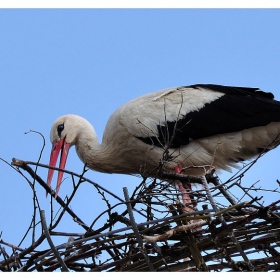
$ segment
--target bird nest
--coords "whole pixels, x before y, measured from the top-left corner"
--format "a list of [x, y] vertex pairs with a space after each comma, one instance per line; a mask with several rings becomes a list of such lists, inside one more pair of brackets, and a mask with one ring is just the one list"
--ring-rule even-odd
[[[39, 202], [35, 192], [34, 215], [40, 216], [39, 221], [33, 221], [32, 230], [37, 232], [29, 247], [22, 248], [18, 245], [10, 244], [8, 240], [0, 240], [0, 270], [5, 271], [164, 271], [280, 271], [280, 203], [279, 186], [272, 190], [258, 188], [254, 185], [244, 188], [242, 181], [249, 165], [226, 182], [222, 183], [215, 173], [199, 178], [177, 175], [163, 174], [156, 179], [144, 178], [131, 195], [123, 187], [123, 197], [119, 197], [85, 177], [86, 167], [81, 174], [65, 171], [73, 177], [73, 191], [65, 201], [58, 197], [54, 200], [54, 192], [49, 189], [46, 183], [38, 174], [38, 168], [48, 168], [42, 164], [13, 159], [11, 166], [25, 178], [34, 191], [36, 184], [41, 186], [52, 196], [51, 205], [58, 204], [61, 208], [48, 225], [45, 212], [36, 206]], [[71, 204], [80, 184], [89, 184], [95, 187], [106, 206], [106, 210], [99, 212], [97, 208], [89, 226], [83, 222], [83, 217], [79, 217], [72, 208]], [[190, 212], [185, 212], [181, 200], [181, 194], [173, 184], [162, 180], [163, 176], [176, 180], [180, 180], [193, 201], [189, 206]], [[73, 217], [72, 222], [81, 229], [79, 233], [68, 232], [70, 225], [64, 226], [63, 232], [55, 231], [67, 214]], [[263, 200], [268, 191], [275, 193], [276, 202], [266, 205]], [[58, 236], [65, 239], [63, 243], [55, 244], [54, 239]], [[112, 204], [111, 199], [112, 195], [119, 202]], [[10, 249], [13, 253], [7, 254]]]

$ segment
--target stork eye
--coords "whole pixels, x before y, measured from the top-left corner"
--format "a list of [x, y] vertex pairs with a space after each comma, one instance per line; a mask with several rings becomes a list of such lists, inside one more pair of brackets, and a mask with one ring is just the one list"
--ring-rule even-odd
[[61, 124], [57, 126], [57, 128], [58, 136], [61, 137], [61, 132], [62, 132], [64, 128], [64, 124]]

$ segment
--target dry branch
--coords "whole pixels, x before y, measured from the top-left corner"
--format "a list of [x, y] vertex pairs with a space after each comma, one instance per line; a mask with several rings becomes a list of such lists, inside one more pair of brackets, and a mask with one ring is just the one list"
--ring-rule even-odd
[[[241, 172], [226, 183], [221, 183], [218, 177], [210, 176], [206, 178], [193, 178], [188, 176], [168, 174], [161, 174], [159, 179], [151, 180], [145, 177], [130, 197], [125, 193], [124, 198], [119, 197], [86, 178], [84, 169], [80, 175], [66, 170], [64, 171], [79, 179], [77, 184], [72, 179], [73, 191], [66, 204], [60, 197], [52, 201], [61, 206], [60, 214], [47, 226], [43, 218], [33, 226], [43, 232], [26, 250], [5, 240], [0, 239], [0, 271], [54, 271], [58, 270], [81, 271], [234, 271], [280, 271], [280, 196], [278, 188], [272, 187], [268, 190], [258, 188], [256, 197], [256, 185], [246, 188], [242, 186], [242, 180], [247, 172]], [[92, 185], [98, 189], [98, 193], [108, 209], [102, 212], [97, 212], [93, 218], [91, 226], [87, 226], [83, 221], [71, 208], [72, 199], [75, 195], [80, 183]], [[162, 177], [187, 182], [196, 182], [197, 188], [192, 190], [192, 194], [197, 204], [197, 210], [191, 213], [182, 213], [181, 208], [180, 196], [174, 185], [161, 181]], [[39, 175], [40, 168], [49, 168], [43, 164], [13, 159], [11, 167], [26, 171], [28, 175], [54, 197], [54, 193]], [[70, 233], [67, 226], [64, 230], [54, 231], [66, 215], [70, 215], [73, 219], [73, 223], [80, 225], [80, 232]], [[276, 200], [268, 205], [260, 204], [260, 196], [264, 202], [267, 192], [273, 192]], [[53, 236], [70, 237], [66, 243], [55, 243]], [[237, 202], [234, 197], [236, 190], [243, 193], [242, 201]], [[120, 202], [114, 205], [110, 199], [112, 195]], [[51, 250], [47, 238], [47, 234], [54, 244]], [[98, 228], [92, 229], [98, 223], [102, 225]], [[40, 216], [39, 210], [35, 208], [36, 213]], [[36, 166], [34, 170], [29, 166]]]

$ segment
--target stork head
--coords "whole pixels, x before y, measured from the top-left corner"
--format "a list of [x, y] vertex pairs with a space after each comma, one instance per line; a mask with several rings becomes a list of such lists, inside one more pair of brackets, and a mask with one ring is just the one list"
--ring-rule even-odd
[[[54, 123], [51, 129], [50, 136], [50, 140], [52, 144], [52, 147], [49, 164], [51, 167], [55, 167], [56, 165], [59, 154], [61, 151], [60, 159], [59, 168], [64, 169], [66, 164], [68, 153], [71, 146], [75, 145], [78, 133], [78, 121], [79, 117], [75, 115], [66, 115], [57, 119]], [[63, 171], [59, 171], [58, 175], [57, 182], [55, 197], [56, 197], [59, 191], [63, 176]], [[50, 187], [54, 172], [54, 169], [49, 169], [47, 180], [47, 183]]]

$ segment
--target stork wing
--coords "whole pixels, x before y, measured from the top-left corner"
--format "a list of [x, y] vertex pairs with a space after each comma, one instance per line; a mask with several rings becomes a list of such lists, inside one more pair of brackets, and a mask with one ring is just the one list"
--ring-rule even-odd
[[205, 84], [200, 84], [189, 86], [169, 89], [145, 95], [131, 101], [121, 107], [117, 112], [119, 115], [119, 120], [126, 128], [130, 133], [142, 141], [151, 145], [160, 146], [168, 144], [170, 147], [177, 148], [182, 145], [186, 145], [193, 139], [198, 139], [220, 134], [235, 132], [254, 127], [264, 126], [272, 122], [276, 122], [280, 121], [280, 102], [273, 100], [273, 94], [264, 92], [256, 88], [236, 87]]

